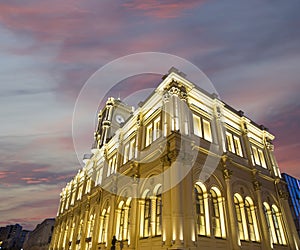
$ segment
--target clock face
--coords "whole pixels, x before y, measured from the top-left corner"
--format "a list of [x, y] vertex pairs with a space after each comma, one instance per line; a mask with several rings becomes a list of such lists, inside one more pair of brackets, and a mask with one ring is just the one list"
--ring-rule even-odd
[[125, 120], [123, 116], [119, 114], [118, 113], [115, 117], [116, 122], [120, 124], [125, 122]]

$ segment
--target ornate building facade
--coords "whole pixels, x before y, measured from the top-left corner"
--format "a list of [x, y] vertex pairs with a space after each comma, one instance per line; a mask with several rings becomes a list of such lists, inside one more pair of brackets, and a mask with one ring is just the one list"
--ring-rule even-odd
[[61, 192], [61, 199], [50, 249], [82, 249], [111, 249], [113, 236], [117, 238], [116, 249], [250, 249], [261, 249], [265, 250], [278, 249], [300, 249], [299, 240], [289, 208], [285, 183], [281, 179], [281, 175], [274, 156], [273, 135], [264, 127], [258, 125], [245, 116], [242, 111], [236, 111], [219, 99], [216, 94], [209, 94], [186, 79], [185, 75], [175, 70], [171, 70], [152, 94], [135, 110], [119, 100], [110, 98], [105, 106], [99, 113], [99, 122], [95, 135], [95, 144], [90, 155], [84, 158], [85, 165]]

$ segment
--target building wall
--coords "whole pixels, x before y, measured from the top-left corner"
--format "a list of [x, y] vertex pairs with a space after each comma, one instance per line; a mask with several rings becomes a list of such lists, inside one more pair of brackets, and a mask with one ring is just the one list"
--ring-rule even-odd
[[[111, 249], [113, 235], [117, 238], [117, 249], [252, 249], [298, 249], [299, 240], [289, 211], [285, 185], [281, 180], [281, 176], [274, 155], [272, 141], [275, 137], [263, 127], [257, 125], [241, 113], [236, 111], [221, 101], [216, 96], [205, 93], [178, 74], [171, 72], [151, 95], [115, 133], [112, 138], [102, 145], [97, 140], [103, 142], [103, 138], [95, 138], [97, 147], [92, 150], [93, 155], [85, 161], [85, 166], [63, 190], [50, 249]], [[110, 121], [116, 113], [117, 109], [107, 113], [106, 119]], [[123, 183], [119, 172], [128, 177]], [[110, 126], [104, 126], [103, 135]]]
[[54, 229], [55, 219], [45, 219], [42, 223], [37, 225], [35, 229], [31, 232], [24, 243], [23, 249], [26, 250], [47, 250], [49, 247], [51, 241], [52, 235]]
[[289, 199], [289, 204], [291, 209], [293, 218], [295, 223], [296, 228], [298, 232], [298, 235], [300, 235], [300, 180], [293, 177], [285, 173], [283, 174], [283, 178], [287, 184], [289, 196], [288, 201]]
[[5, 227], [1, 227], [0, 230], [0, 249], [7, 250], [18, 250], [22, 248], [24, 241], [29, 231], [25, 230], [22, 230], [22, 226], [18, 224], [14, 224], [16, 225], [8, 225]]

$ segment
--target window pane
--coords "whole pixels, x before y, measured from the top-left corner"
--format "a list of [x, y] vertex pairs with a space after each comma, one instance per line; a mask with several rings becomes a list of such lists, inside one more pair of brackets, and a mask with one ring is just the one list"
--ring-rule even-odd
[[235, 153], [234, 143], [233, 141], [232, 134], [228, 132], [226, 132], [227, 146], [229, 151], [233, 153]]
[[220, 212], [219, 210], [218, 197], [215, 191], [213, 190], [211, 190], [211, 194], [212, 198], [211, 197], [212, 205], [212, 210], [213, 214], [212, 215], [212, 225], [215, 238], [216, 237], [220, 237], [222, 236], [221, 229]]
[[261, 164], [262, 167], [267, 168], [264, 155], [263, 151], [260, 149], [258, 149], [258, 152]]
[[153, 135], [152, 122], [151, 124], [147, 126], [146, 131], [146, 141], [145, 145], [146, 147], [152, 143], [153, 139]]
[[132, 139], [130, 142], [129, 158], [129, 160], [133, 159], [135, 155], [135, 139]]
[[202, 133], [201, 120], [199, 116], [193, 114], [193, 118], [194, 134], [197, 136], [202, 137]]
[[196, 205], [197, 223], [197, 233], [200, 235], [206, 235], [205, 218], [205, 217], [204, 198], [202, 189], [199, 187], [195, 187], [195, 193]]
[[242, 149], [241, 145], [240, 138], [236, 136], [234, 136], [234, 143], [237, 156], [238, 155], [242, 157], [243, 157]]
[[127, 143], [124, 148], [123, 164], [124, 164], [128, 161], [129, 157], [128, 159], [129, 155], [129, 143]]
[[154, 126], [153, 137], [153, 141], [154, 141], [160, 137], [160, 117], [158, 117], [154, 122]]
[[203, 123], [204, 135], [204, 139], [208, 140], [208, 141], [212, 142], [212, 138], [211, 129], [210, 122], [204, 119], [203, 118]]
[[257, 149], [256, 147], [252, 146], [253, 155], [254, 157], [254, 161], [256, 165], [261, 165], [260, 162]]

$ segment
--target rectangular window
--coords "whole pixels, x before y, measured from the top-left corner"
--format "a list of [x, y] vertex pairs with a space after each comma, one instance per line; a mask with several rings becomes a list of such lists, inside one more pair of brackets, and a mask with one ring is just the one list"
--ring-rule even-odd
[[71, 205], [74, 205], [75, 199], [75, 190], [72, 190], [71, 197]]
[[80, 185], [78, 191], [77, 200], [80, 200], [82, 196], [82, 193], [83, 187], [84, 186]]
[[134, 158], [135, 156], [135, 145], [136, 147], [135, 139], [132, 139], [130, 142], [129, 152], [129, 156], [128, 159], [130, 160]]
[[234, 143], [236, 154], [242, 157], [243, 157], [242, 149], [241, 144], [240, 138], [236, 136], [233, 136], [234, 140]]
[[108, 162], [108, 164], [107, 177], [111, 175], [112, 174], [116, 173], [117, 163], [117, 154], [116, 154], [110, 158]]
[[226, 131], [226, 135], [227, 147], [228, 151], [229, 151], [239, 156], [243, 157], [243, 153], [241, 143], [240, 137], [237, 136], [228, 131]]
[[264, 155], [263, 151], [260, 149], [258, 149], [258, 152], [261, 164], [262, 167], [267, 168]]
[[153, 138], [153, 134], [152, 123], [148, 125], [146, 129], [146, 142], [145, 146], [147, 147], [148, 146], [152, 143]]
[[154, 122], [154, 126], [153, 137], [153, 141], [154, 141], [160, 137], [160, 117], [159, 117], [155, 119]]
[[86, 188], [85, 192], [86, 194], [90, 192], [91, 188], [91, 181], [90, 177], [87, 181]]
[[203, 118], [203, 122], [204, 138], [206, 140], [212, 142], [212, 136], [210, 122], [204, 119]]
[[68, 209], [70, 197], [70, 195], [68, 195], [66, 200], [65, 209]]
[[103, 169], [104, 168], [100, 168], [98, 172], [97, 171], [95, 186], [100, 185], [102, 183]]
[[124, 148], [124, 153], [123, 164], [125, 164], [129, 159], [129, 145], [130, 147], [129, 143], [127, 143]]
[[232, 134], [227, 131], [226, 131], [227, 147], [227, 148], [230, 152], [235, 153], [235, 148], [234, 146]]
[[161, 135], [161, 120], [159, 115], [157, 118], [156, 118], [152, 121], [146, 126], [146, 134], [145, 147], [149, 146], [152, 142], [158, 139]]
[[254, 159], [254, 163], [257, 165], [261, 165], [260, 164], [257, 148], [253, 146], [252, 147], [253, 155]]
[[194, 114], [193, 115], [193, 120], [194, 130], [194, 134], [197, 136], [202, 137], [202, 130], [201, 121], [200, 117]]
[[208, 141], [212, 142], [212, 134], [210, 121], [203, 118], [197, 115], [193, 114], [193, 130], [195, 135], [200, 137]]
[[252, 148], [253, 158], [253, 162], [257, 165], [264, 167], [262, 168], [267, 168], [267, 167], [264, 154], [262, 149], [259, 148], [253, 145], [250, 147]]
[[135, 159], [135, 152], [136, 142], [134, 137], [133, 139], [132, 139], [128, 142], [126, 143], [124, 147], [123, 164], [127, 163], [128, 161], [133, 159], [134, 157]]
[[60, 214], [61, 213], [63, 213], [65, 201], [66, 200], [62, 199], [61, 204]]

